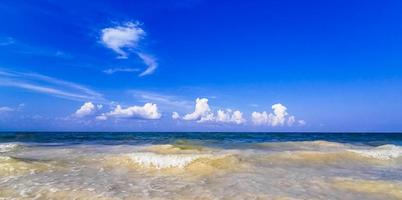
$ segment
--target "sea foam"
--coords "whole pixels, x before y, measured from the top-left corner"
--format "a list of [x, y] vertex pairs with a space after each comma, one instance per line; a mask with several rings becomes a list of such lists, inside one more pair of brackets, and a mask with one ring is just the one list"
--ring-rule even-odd
[[377, 159], [384, 160], [388, 160], [397, 158], [402, 157], [402, 147], [394, 145], [383, 145], [372, 149], [358, 150], [348, 150], [348, 151], [359, 154], [361, 156]]
[[158, 169], [173, 168], [183, 168], [198, 159], [211, 157], [213, 155], [205, 154], [160, 154], [149, 152], [139, 152], [137, 153], [133, 153], [129, 154], [129, 156], [133, 161], [142, 166], [149, 167], [153, 167]]
[[12, 151], [16, 149], [21, 146], [20, 144], [12, 143], [3, 143], [5, 144], [0, 144], [0, 153], [4, 153]]

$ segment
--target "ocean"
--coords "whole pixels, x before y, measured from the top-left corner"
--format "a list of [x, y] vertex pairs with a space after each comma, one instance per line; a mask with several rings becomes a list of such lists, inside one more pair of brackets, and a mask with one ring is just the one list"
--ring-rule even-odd
[[249, 133], [181, 132], [177, 133], [149, 132], [1, 132], [0, 136], [0, 199], [145, 199], [304, 199], [402, 199], [402, 133]]

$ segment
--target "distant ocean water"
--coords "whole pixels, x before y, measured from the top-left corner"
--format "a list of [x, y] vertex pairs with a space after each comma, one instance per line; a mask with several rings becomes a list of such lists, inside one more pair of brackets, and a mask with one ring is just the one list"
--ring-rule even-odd
[[402, 199], [402, 133], [215, 133], [211, 132], [199, 133], [184, 132], [178, 133], [138, 132], [134, 133], [122, 132], [1, 132], [0, 137], [0, 198], [9, 199]]

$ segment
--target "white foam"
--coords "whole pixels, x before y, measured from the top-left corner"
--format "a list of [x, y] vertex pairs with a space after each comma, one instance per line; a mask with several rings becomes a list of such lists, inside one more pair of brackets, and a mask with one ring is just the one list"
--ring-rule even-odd
[[0, 153], [4, 153], [12, 151], [18, 148], [21, 145], [14, 143], [7, 143], [3, 144], [0, 144]]
[[376, 159], [385, 160], [396, 159], [394, 158], [402, 157], [402, 147], [393, 145], [383, 145], [372, 149], [362, 150], [348, 150], [351, 152], [356, 153], [362, 156]]
[[200, 158], [204, 158], [212, 156], [208, 154], [159, 154], [148, 152], [140, 152], [138, 153], [133, 153], [129, 154], [129, 157], [135, 162], [143, 166], [148, 167], [153, 167], [158, 169], [173, 168], [183, 168], [185, 167], [194, 161]]
[[11, 160], [11, 157], [5, 156], [0, 156], [0, 162], [3, 161], [7, 161]]

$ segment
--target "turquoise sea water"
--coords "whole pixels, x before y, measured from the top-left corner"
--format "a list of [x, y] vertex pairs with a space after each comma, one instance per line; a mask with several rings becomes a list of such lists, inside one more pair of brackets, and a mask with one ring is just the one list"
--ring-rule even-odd
[[237, 132], [233, 133], [227, 132], [4, 132], [0, 133], [0, 142], [15, 142], [38, 143], [56, 143], [68, 145], [71, 144], [155, 144], [162, 144], [171, 142], [179, 139], [204, 141], [212, 144], [221, 145], [235, 145], [245, 143], [276, 142], [303, 141], [325, 140], [326, 141], [359, 144], [363, 144], [375, 146], [389, 144], [402, 145], [402, 133], [349, 133], [345, 132], [333, 133], [269, 133]]
[[97, 133], [92, 132], [3, 132], [0, 135], [0, 198], [7, 199], [402, 199], [402, 133], [222, 133], [206, 132], [202, 133], [110, 132]]

